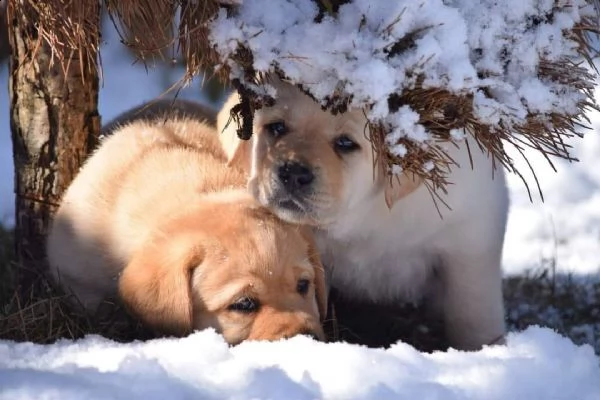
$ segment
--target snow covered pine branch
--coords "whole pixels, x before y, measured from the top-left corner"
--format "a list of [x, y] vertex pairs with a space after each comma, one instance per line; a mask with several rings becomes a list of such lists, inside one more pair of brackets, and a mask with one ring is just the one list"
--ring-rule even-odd
[[[276, 94], [263, 78], [273, 73], [296, 84], [332, 113], [344, 112], [348, 107], [364, 109], [369, 122], [367, 131], [382, 167], [393, 177], [403, 172], [417, 174], [431, 188], [444, 190], [448, 168], [454, 162], [446, 155], [445, 146], [465, 139], [490, 151], [509, 171], [519, 173], [504, 148], [508, 143], [520, 149], [530, 146], [549, 156], [572, 159], [566, 139], [579, 134], [577, 130], [585, 124], [584, 111], [596, 107], [592, 92], [595, 75], [584, 63], [591, 62], [591, 35], [598, 32], [597, 15], [593, 5], [585, 0], [484, 0], [474, 7], [471, 0], [445, 0], [377, 2], [354, 0], [328, 12], [311, 0], [257, 0], [243, 3], [234, 10], [221, 9], [209, 26], [209, 38], [218, 54], [220, 72], [233, 82], [253, 110], [269, 103]], [[250, 132], [251, 121], [245, 115], [245, 136]]]

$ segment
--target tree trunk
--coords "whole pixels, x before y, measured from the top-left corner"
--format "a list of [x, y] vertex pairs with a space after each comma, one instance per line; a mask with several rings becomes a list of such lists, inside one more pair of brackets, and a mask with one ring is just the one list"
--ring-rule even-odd
[[7, 56], [9, 52], [8, 39], [7, 35], [8, 35], [7, 23], [6, 12], [6, 3], [0, 1], [0, 63], [3, 63]]
[[[10, 122], [12, 138], [15, 172], [16, 216], [15, 245], [18, 283], [23, 291], [35, 286], [45, 268], [45, 239], [52, 216], [63, 194], [98, 139], [100, 124], [97, 108], [98, 94], [97, 50], [99, 41], [100, 6], [96, 0], [80, 0], [68, 4], [62, 1], [10, 0], [8, 7], [9, 40], [11, 51], [9, 88], [11, 107]], [[71, 17], [82, 17], [82, 8], [86, 8], [85, 25], [82, 34], [93, 46], [79, 51], [74, 46], [68, 47], [70, 38], [62, 36], [48, 24], [48, 15], [66, 25], [74, 21]]]

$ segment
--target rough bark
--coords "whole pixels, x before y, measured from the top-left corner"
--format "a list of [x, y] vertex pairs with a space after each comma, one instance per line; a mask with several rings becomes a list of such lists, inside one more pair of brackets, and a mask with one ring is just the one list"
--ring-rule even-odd
[[[63, 48], [58, 54], [45, 38], [40, 38], [40, 23], [35, 16], [35, 12], [23, 12], [23, 0], [10, 0], [8, 9], [9, 41], [11, 49], [9, 91], [11, 108], [10, 119], [15, 171], [16, 214], [15, 245], [18, 281], [22, 288], [33, 287], [45, 266], [45, 237], [53, 214], [62, 195], [98, 138], [100, 127], [97, 108], [98, 94], [98, 78], [95, 49], [86, 49], [94, 52], [92, 57], [84, 57], [78, 52]], [[99, 39], [98, 30], [100, 9], [98, 5], [97, 16], [91, 15], [92, 23], [84, 35], [92, 35], [89, 39], [97, 44]], [[57, 59], [59, 53], [68, 55]]]

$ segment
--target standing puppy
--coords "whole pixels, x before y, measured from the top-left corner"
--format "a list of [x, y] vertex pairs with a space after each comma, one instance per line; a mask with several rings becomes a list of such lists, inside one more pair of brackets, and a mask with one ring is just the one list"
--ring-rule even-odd
[[331, 285], [337, 288], [342, 296], [379, 303], [388, 303], [425, 300], [443, 319], [450, 344], [457, 349], [477, 349], [486, 344], [502, 343], [505, 330], [502, 290], [501, 256], [509, 201], [503, 170], [493, 171], [493, 159], [471, 145], [472, 169], [466, 145], [446, 147], [456, 164], [449, 175], [448, 194], [439, 194], [450, 209], [439, 203], [442, 218], [427, 188], [405, 175], [392, 186], [386, 176], [373, 176], [374, 161], [370, 143], [365, 136], [366, 120], [360, 109], [335, 116], [321, 110], [318, 104], [292, 85], [275, 79], [271, 84], [277, 89], [274, 106], [261, 109], [255, 114], [252, 141], [236, 140], [234, 121], [226, 126], [230, 107], [237, 103], [237, 95], [233, 95], [219, 115], [217, 123], [229, 161], [250, 169], [249, 189], [258, 200], [285, 220], [313, 225], [318, 236], [318, 245], [325, 265], [331, 268]]

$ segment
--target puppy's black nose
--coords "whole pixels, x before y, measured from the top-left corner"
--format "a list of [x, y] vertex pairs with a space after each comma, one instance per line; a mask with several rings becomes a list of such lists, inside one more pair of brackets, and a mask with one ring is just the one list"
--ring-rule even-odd
[[304, 188], [312, 183], [314, 179], [314, 175], [309, 167], [297, 162], [285, 162], [278, 168], [278, 177], [285, 187], [288, 190], [292, 191]]

